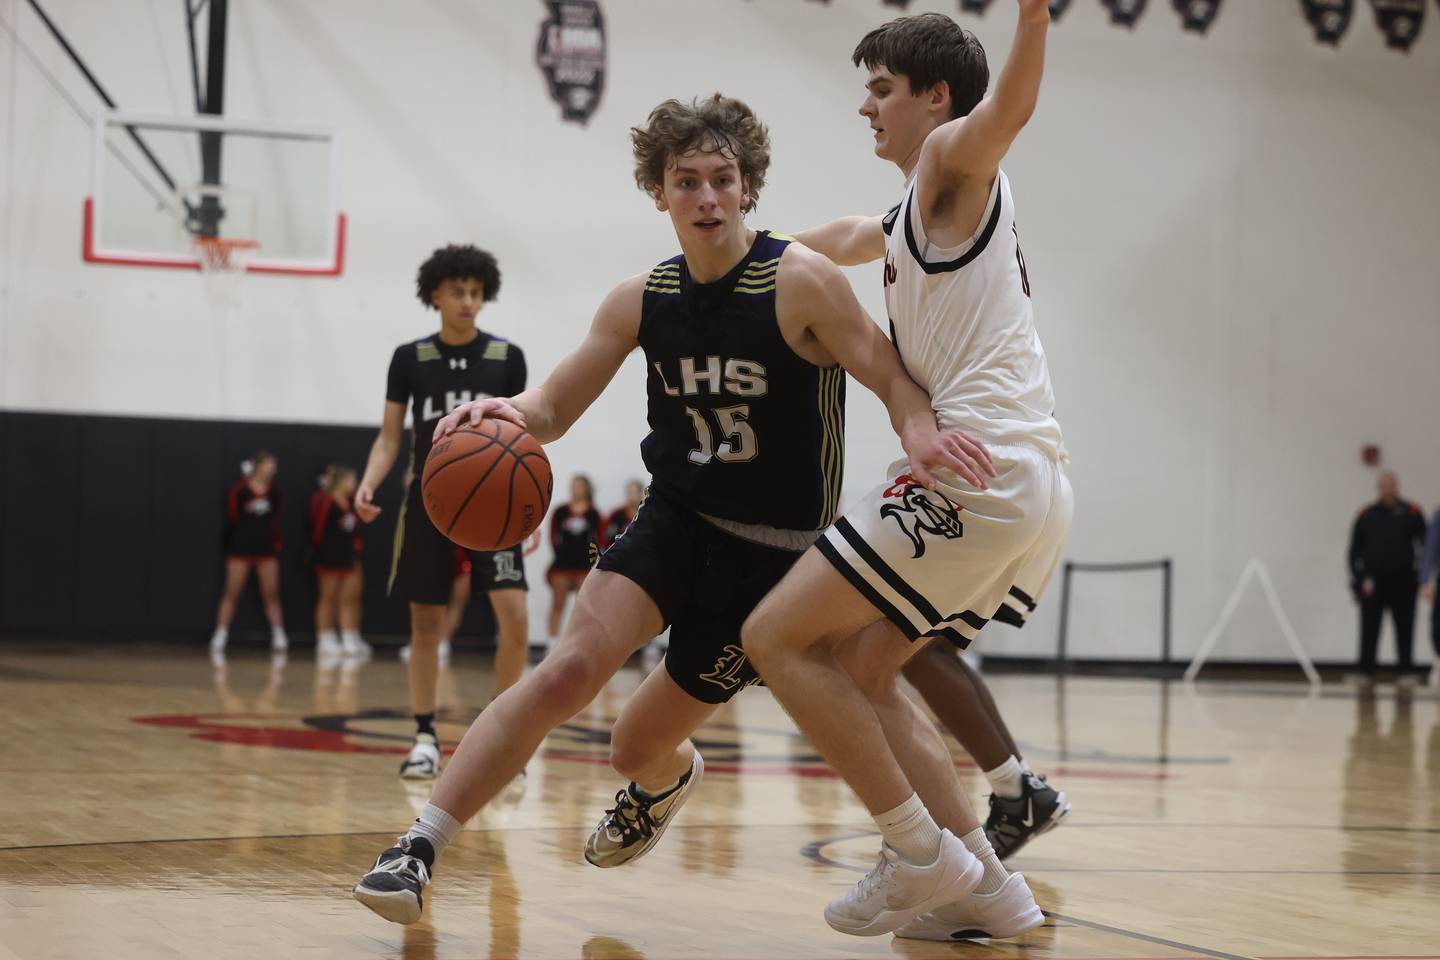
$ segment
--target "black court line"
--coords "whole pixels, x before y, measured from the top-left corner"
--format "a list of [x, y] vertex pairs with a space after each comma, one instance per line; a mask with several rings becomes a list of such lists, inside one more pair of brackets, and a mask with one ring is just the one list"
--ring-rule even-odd
[[1045, 916], [1081, 926], [1152, 944], [1164, 946], [1222, 960], [1252, 960], [1248, 957], [1217, 951], [1163, 938], [1156, 937], [1122, 928], [1055, 913], [1044, 911]]

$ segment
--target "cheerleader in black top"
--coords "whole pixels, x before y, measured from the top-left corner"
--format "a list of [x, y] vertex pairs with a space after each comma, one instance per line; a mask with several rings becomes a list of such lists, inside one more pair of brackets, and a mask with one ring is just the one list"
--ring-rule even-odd
[[223, 658], [236, 604], [252, 569], [256, 575], [267, 619], [272, 629], [271, 647], [276, 653], [285, 651], [288, 646], [279, 598], [279, 556], [282, 544], [280, 520], [282, 507], [281, 494], [273, 485], [278, 463], [273, 454], [261, 450], [244, 467], [245, 476], [231, 487], [226, 498], [227, 522], [225, 582], [217, 613], [217, 625], [210, 644], [211, 658]]
[[568, 597], [579, 590], [593, 562], [592, 551], [599, 545], [601, 518], [594, 505], [593, 484], [584, 474], [576, 474], [571, 480], [571, 501], [556, 508], [551, 517], [550, 536], [554, 559], [546, 575], [551, 589], [552, 603], [548, 623], [548, 635], [552, 640], [559, 634]]

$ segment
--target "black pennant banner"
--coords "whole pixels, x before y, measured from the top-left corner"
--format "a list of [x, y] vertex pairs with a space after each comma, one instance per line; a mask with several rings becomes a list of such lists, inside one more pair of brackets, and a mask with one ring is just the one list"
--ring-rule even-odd
[[1419, 34], [1423, 22], [1425, 7], [1425, 0], [1370, 0], [1378, 24], [1386, 39], [1387, 47], [1407, 52]]
[[1173, 5], [1181, 17], [1184, 30], [1205, 34], [1218, 15], [1221, 0], [1173, 0]]
[[983, 14], [992, 2], [992, 0], [960, 0], [960, 7], [962, 11], [979, 14]]
[[548, 16], [541, 24], [537, 46], [536, 61], [546, 80], [552, 99], [560, 106], [563, 120], [585, 124], [597, 108], [604, 86], [607, 58], [603, 15], [597, 0], [545, 0]]
[[882, 0], [883, 5], [904, 9], [908, 7], [910, 0]]
[[1101, 0], [1102, 4], [1110, 13], [1111, 23], [1128, 28], [1133, 28], [1144, 10], [1148, 0]]
[[1058, 22], [1070, 5], [1071, 0], [1049, 0], [1049, 12], [1051, 17], [1054, 21]]
[[1352, 18], [1355, 0], [1300, 0], [1307, 20], [1314, 30], [1317, 41], [1333, 46], [1337, 45], [1347, 31]]

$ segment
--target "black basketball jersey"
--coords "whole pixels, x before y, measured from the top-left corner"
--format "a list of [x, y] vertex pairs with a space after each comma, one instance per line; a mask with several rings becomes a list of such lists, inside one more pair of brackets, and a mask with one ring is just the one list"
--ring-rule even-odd
[[435, 422], [455, 408], [475, 399], [490, 397], [510, 397], [523, 391], [526, 383], [526, 366], [522, 351], [515, 344], [478, 330], [477, 338], [462, 346], [447, 345], [436, 334], [402, 345], [395, 350], [388, 373], [386, 400], [410, 405], [414, 437], [414, 471], [419, 473], [429, 452]]
[[683, 255], [670, 258], [653, 269], [645, 285], [639, 339], [646, 358], [649, 432], [641, 451], [655, 489], [696, 511], [729, 520], [795, 530], [815, 530], [829, 525], [838, 510], [843, 464], [845, 374], [841, 367], [821, 368], [795, 354], [782, 337], [776, 315], [776, 279], [781, 255], [791, 239], [760, 231], [747, 255], [726, 275], [713, 283], [700, 284], [690, 277]]

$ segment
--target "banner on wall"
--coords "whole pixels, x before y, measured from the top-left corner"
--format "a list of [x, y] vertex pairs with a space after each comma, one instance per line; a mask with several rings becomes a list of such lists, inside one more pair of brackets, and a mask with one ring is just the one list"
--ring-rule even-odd
[[1052, 20], [1058, 22], [1070, 5], [1071, 0], [1049, 0], [1049, 12]]
[[1317, 40], [1321, 43], [1333, 46], [1337, 45], [1346, 32], [1353, 16], [1354, 0], [1300, 0], [1307, 21], [1311, 24]]
[[1218, 15], [1221, 0], [1173, 0], [1173, 5], [1181, 17], [1184, 30], [1205, 34]]
[[992, 0], [960, 0], [960, 7], [962, 11], [972, 13], [983, 14], [989, 6]]
[[606, 65], [606, 47], [603, 16], [597, 0], [544, 0], [549, 15], [541, 24], [537, 46], [536, 61], [546, 80], [551, 97], [561, 108], [563, 120], [585, 124], [598, 107], [603, 89]]
[[1385, 37], [1387, 46], [1407, 53], [1420, 32], [1425, 13], [1425, 0], [1370, 0], [1378, 26]]
[[1132, 30], [1146, 7], [1147, 0], [1101, 0], [1103, 6], [1109, 11], [1111, 22], [1116, 25]]

